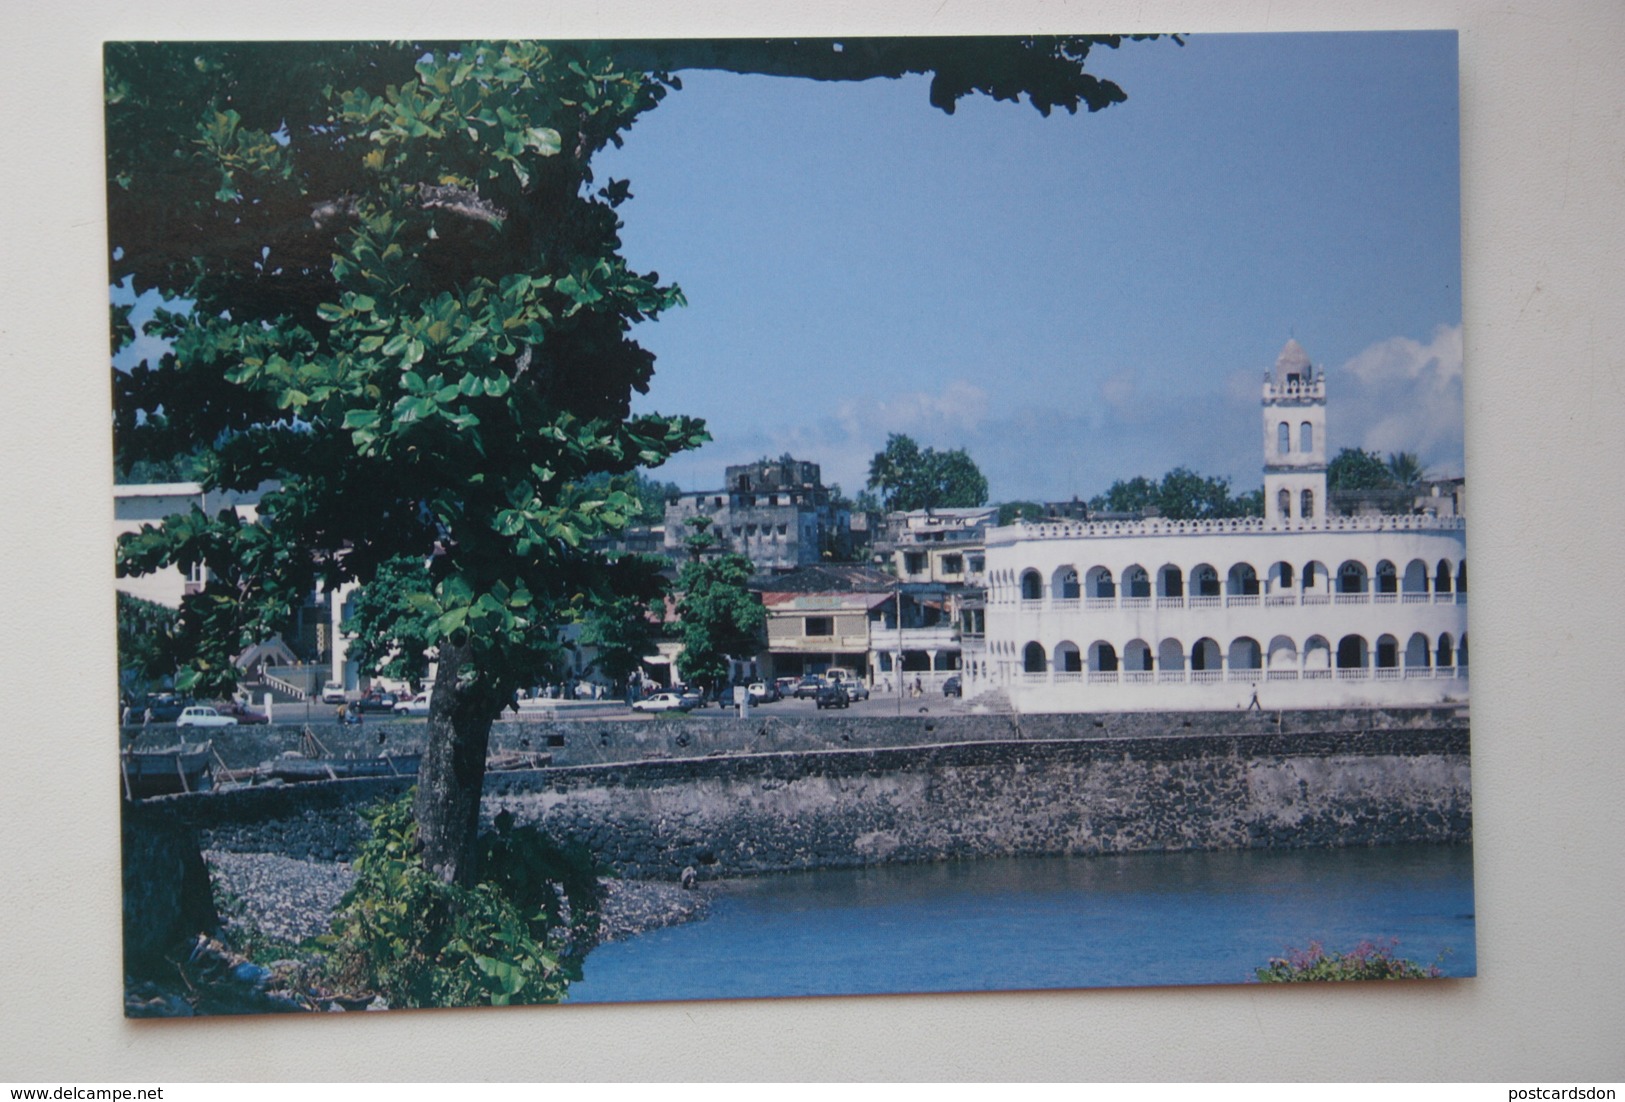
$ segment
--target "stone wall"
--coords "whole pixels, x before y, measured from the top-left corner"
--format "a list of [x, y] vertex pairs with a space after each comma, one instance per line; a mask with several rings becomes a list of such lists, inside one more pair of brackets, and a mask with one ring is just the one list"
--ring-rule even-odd
[[[1426, 711], [1374, 721], [1372, 712], [1316, 716], [1315, 730], [1291, 730], [1290, 717], [1233, 715], [1166, 717], [1159, 727], [1146, 716], [809, 718], [802, 724], [772, 719], [564, 725], [567, 757], [636, 756], [487, 776], [486, 815], [509, 809], [522, 821], [540, 823], [561, 840], [583, 842], [623, 876], [670, 878], [691, 866], [708, 876], [953, 858], [1275, 846], [1359, 845], [1469, 839], [1471, 818], [1467, 729]], [[360, 835], [359, 807], [405, 789], [406, 781], [380, 780], [270, 787], [157, 801], [206, 833], [212, 846], [334, 859], [349, 856]]]

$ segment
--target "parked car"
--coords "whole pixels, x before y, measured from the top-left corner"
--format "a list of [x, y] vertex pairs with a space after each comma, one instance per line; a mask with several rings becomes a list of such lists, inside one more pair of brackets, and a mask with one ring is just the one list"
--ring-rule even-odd
[[782, 694], [775, 683], [767, 682], [753, 682], [748, 687], [748, 693], [753, 704], [776, 702], [782, 699]]
[[801, 679], [794, 689], [792, 694], [795, 699], [802, 699], [811, 698], [816, 700], [820, 691], [825, 688], [827, 683], [821, 678], [816, 676], [808, 676]]
[[194, 703], [190, 698], [176, 696], [172, 694], [159, 694], [149, 698], [141, 714], [141, 721], [145, 723], [164, 723], [175, 722], [185, 709]]
[[959, 675], [952, 675], [943, 682], [942, 690], [945, 697], [962, 697], [962, 683]]
[[344, 684], [338, 681], [327, 681], [324, 686], [321, 695], [322, 703], [344, 703], [348, 697]]
[[839, 679], [839, 683], [846, 690], [848, 697], [852, 700], [866, 700], [870, 698], [870, 691], [862, 682], [854, 676], [844, 676]]
[[685, 700], [690, 701], [692, 708], [703, 708], [707, 706], [705, 696], [699, 689], [680, 685], [674, 685], [672, 690]]
[[429, 714], [432, 693], [428, 691], [412, 697], [398, 697], [393, 707], [393, 714], [400, 716], [425, 716]]
[[633, 711], [656, 713], [660, 712], [679, 711], [686, 712], [695, 707], [695, 700], [678, 693], [669, 691], [658, 693], [636, 702], [632, 706]]
[[221, 715], [214, 707], [195, 705], [184, 709], [175, 721], [177, 727], [218, 727], [237, 726], [237, 721], [234, 717]]
[[264, 714], [254, 711], [237, 701], [229, 701], [216, 706], [216, 710], [222, 715], [231, 717], [240, 725], [261, 725], [269, 723], [268, 717]]
[[372, 692], [362, 697], [356, 704], [361, 712], [393, 712], [396, 704], [400, 701], [396, 693], [389, 692]]
[[780, 677], [775, 680], [775, 685], [782, 697], [791, 695], [797, 683], [798, 679], [793, 677]]
[[843, 683], [839, 682], [823, 683], [815, 699], [815, 705], [817, 709], [834, 708], [845, 708], [850, 706], [850, 698]]

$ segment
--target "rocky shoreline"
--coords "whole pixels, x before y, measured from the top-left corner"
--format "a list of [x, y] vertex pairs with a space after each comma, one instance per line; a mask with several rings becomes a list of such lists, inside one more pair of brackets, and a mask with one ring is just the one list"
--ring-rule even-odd
[[[348, 861], [323, 860], [210, 848], [202, 853], [214, 883], [228, 940], [250, 929], [281, 942], [296, 943], [326, 932], [332, 916], [355, 877]], [[622, 940], [650, 930], [703, 919], [707, 914], [714, 887], [703, 884], [688, 889], [672, 882], [605, 878], [600, 881], [603, 897], [599, 943]]]

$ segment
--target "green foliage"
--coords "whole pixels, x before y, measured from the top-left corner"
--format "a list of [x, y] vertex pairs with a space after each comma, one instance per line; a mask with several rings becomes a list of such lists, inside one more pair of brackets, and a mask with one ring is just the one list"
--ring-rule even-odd
[[999, 507], [997, 524], [1003, 526], [1011, 524], [1020, 519], [1034, 519], [1044, 517], [1045, 509], [1041, 503], [1026, 501], [1003, 502]]
[[1419, 459], [1414, 453], [1402, 451], [1396, 453], [1390, 453], [1386, 462], [1386, 467], [1390, 477], [1398, 487], [1407, 488], [1413, 487], [1425, 479], [1425, 471]]
[[1387, 464], [1378, 454], [1357, 449], [1344, 448], [1328, 463], [1327, 482], [1329, 492], [1346, 491], [1385, 490], [1394, 488], [1395, 484]]
[[617, 488], [631, 494], [638, 504], [632, 520], [645, 524], [657, 524], [663, 522], [667, 500], [681, 495], [681, 489], [677, 483], [655, 479], [635, 470], [630, 475], [616, 476], [600, 473], [590, 475], [578, 483], [579, 488], [605, 494]]
[[579, 642], [597, 649], [594, 665], [617, 685], [623, 685], [630, 674], [640, 667], [642, 659], [657, 653], [661, 627], [655, 619], [649, 602], [633, 598], [614, 598], [593, 608], [583, 619]]
[[688, 541], [693, 557], [680, 571], [676, 589], [682, 594], [677, 606], [683, 649], [677, 660], [678, 672], [684, 680], [712, 687], [727, 682], [729, 656], [753, 655], [762, 645], [767, 615], [757, 596], [749, 591], [748, 583], [753, 567], [747, 558], [735, 554], [705, 555], [716, 542], [707, 530], [709, 518], [693, 518], [703, 522], [695, 524], [696, 535]]
[[1115, 481], [1105, 493], [1090, 500], [1088, 506], [1091, 513], [1144, 513], [1154, 508], [1161, 516], [1177, 520], [1199, 520], [1263, 515], [1262, 490], [1231, 496], [1229, 479], [1221, 477], [1204, 477], [1184, 467], [1177, 467], [1165, 474], [1159, 482], [1140, 476], [1124, 481]]
[[[647, 508], [629, 485], [593, 475], [627, 475], [706, 439], [698, 420], [630, 412], [631, 391], [647, 391], [654, 359], [627, 336], [631, 326], [683, 301], [679, 289], [630, 270], [619, 254], [616, 188], [591, 189], [590, 159], [665, 95], [664, 77], [621, 69], [604, 47], [575, 43], [109, 44], [106, 54], [112, 278], [190, 308], [159, 314], [151, 329], [170, 339], [171, 352], [114, 376], [116, 451], [126, 469], [210, 442], [206, 484], [246, 490], [276, 479], [253, 526], [195, 512], [125, 539], [119, 565], [125, 574], [201, 564], [211, 581], [181, 609], [182, 681], [203, 691], [230, 688], [229, 655], [279, 629], [316, 583], [371, 582], [397, 557], [428, 563], [426, 585], [389, 588], [411, 602], [399, 615], [360, 619], [373, 655], [453, 641], [472, 647], [463, 679], [496, 708], [514, 687], [537, 679], [537, 637], [586, 597], [615, 595], [629, 578], [584, 549], [588, 540], [619, 529]], [[117, 341], [134, 339], [115, 319]]]
[[1440, 962], [1427, 966], [1393, 955], [1398, 942], [1377, 943], [1363, 941], [1348, 953], [1326, 952], [1320, 942], [1311, 942], [1307, 950], [1288, 949], [1286, 956], [1271, 958], [1267, 966], [1256, 969], [1256, 979], [1263, 983], [1325, 982], [1365, 980], [1429, 979], [1443, 976]]
[[580, 979], [582, 959], [596, 934], [599, 889], [588, 858], [561, 850], [533, 827], [514, 827], [511, 814], [498, 815], [494, 831], [480, 837], [482, 878], [470, 888], [446, 883], [427, 870], [419, 857], [410, 795], [373, 810], [368, 817], [373, 832], [354, 862], [357, 878], [334, 920], [332, 933], [319, 940], [327, 953], [329, 979], [341, 989], [381, 993], [393, 1008], [558, 1002], [565, 997], [569, 983]]
[[174, 634], [178, 615], [177, 610], [121, 592], [117, 592], [117, 630], [120, 683], [127, 689], [143, 691], [152, 685], [166, 681], [175, 674]]
[[968, 455], [962, 448], [940, 453], [933, 448], [922, 449], [906, 434], [890, 434], [884, 450], [875, 454], [869, 468], [867, 488], [880, 491], [885, 509], [895, 511], [979, 506], [987, 502], [988, 482]]

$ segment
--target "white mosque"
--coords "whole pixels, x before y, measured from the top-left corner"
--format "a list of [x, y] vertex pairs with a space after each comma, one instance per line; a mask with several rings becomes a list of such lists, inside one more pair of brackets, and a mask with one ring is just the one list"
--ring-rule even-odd
[[987, 531], [985, 636], [965, 639], [966, 693], [1002, 688], [1018, 712], [1230, 709], [1258, 704], [1261, 709], [1433, 705], [1466, 702], [1468, 682], [1465, 522], [1453, 509], [1390, 515], [1332, 516], [1327, 508], [1326, 382], [1296, 341], [1289, 341], [1262, 386], [1265, 517], [1226, 520], [1048, 521], [994, 528]]

